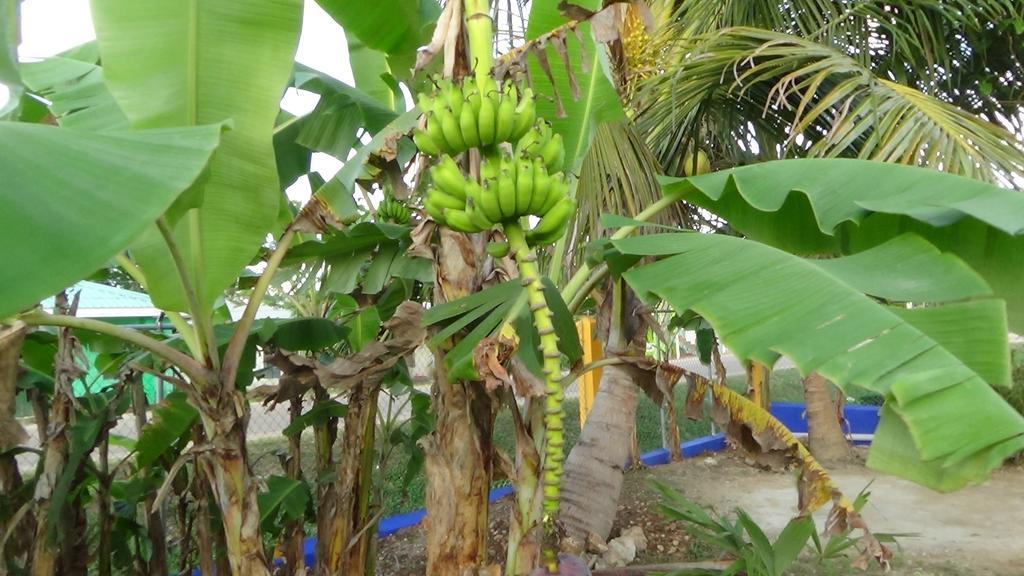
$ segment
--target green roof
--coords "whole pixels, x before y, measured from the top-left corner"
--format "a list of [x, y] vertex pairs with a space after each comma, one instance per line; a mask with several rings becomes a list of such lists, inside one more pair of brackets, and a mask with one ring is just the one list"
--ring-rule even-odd
[[[81, 316], [90, 316], [89, 312], [117, 312], [117, 314], [101, 314], [105, 315], [136, 316], [156, 316], [160, 313], [155, 307], [149, 296], [145, 294], [88, 281], [81, 281], [67, 289], [68, 299], [73, 299], [76, 293], [80, 294], [78, 310]], [[43, 308], [49, 309], [54, 306], [54, 297], [42, 301]]]

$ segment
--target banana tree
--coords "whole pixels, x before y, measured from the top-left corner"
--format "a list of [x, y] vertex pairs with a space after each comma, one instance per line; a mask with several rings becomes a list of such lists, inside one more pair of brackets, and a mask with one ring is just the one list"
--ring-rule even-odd
[[[917, 378], [904, 375], [901, 370], [931, 372], [935, 365], [917, 365], [926, 355], [913, 362], [898, 362], [895, 351], [890, 362], [843, 362], [814, 351], [818, 338], [797, 345], [798, 331], [792, 331], [789, 344], [781, 340], [770, 345], [774, 352], [749, 353], [760, 344], [730, 327], [741, 317], [705, 315], [712, 323], [727, 323], [717, 329], [722, 340], [741, 355], [769, 364], [783, 352], [805, 370], [816, 369], [840, 385], [853, 381], [874, 387], [889, 398], [881, 430], [892, 433], [909, 431], [912, 448], [896, 442], [877, 443], [869, 463], [940, 489], [952, 489], [977, 480], [1019, 446], [1019, 417], [991, 397], [995, 393], [982, 383], [1001, 386], [1009, 380], [1003, 344], [1007, 324], [1013, 330], [1014, 292], [998, 288], [1008, 270], [993, 263], [1008, 263], [1016, 256], [990, 241], [995, 236], [1008, 247], [1020, 241], [1020, 199], [1016, 194], [984, 183], [920, 169], [850, 160], [804, 160], [776, 162], [670, 182], [666, 187], [667, 197], [677, 196], [723, 214], [748, 240], [711, 236], [701, 257], [720, 259], [719, 269], [732, 268], [734, 249], [756, 254], [758, 243], [800, 252], [794, 243], [832, 245], [839, 254], [846, 245], [851, 256], [832, 260], [794, 260], [828, 272], [828, 280], [839, 280], [860, 293], [895, 302], [931, 303], [974, 297], [978, 302], [916, 308], [898, 314], [924, 335], [935, 339], [933, 350], [953, 364], [965, 364], [973, 378], [958, 389], [932, 384], [951, 396], [963, 394], [975, 400], [958, 409], [979, 409], [1006, 419], [1005, 427], [955, 458], [974, 457], [976, 466], [947, 471], [932, 460], [953, 453], [955, 446], [929, 445], [935, 438], [913, 431], [926, 417], [937, 417], [945, 404], [942, 394], [923, 395]], [[703, 235], [686, 234], [613, 242], [633, 255], [664, 255], [676, 253], [668, 245], [677, 240], [688, 246], [702, 241]], [[900, 276], [950, 278], [954, 269], [966, 263], [979, 271], [954, 282], [894, 285]], [[845, 354], [869, 354], [883, 339], [852, 330]], [[974, 335], [930, 332], [957, 315], [963, 321], [988, 327]], [[815, 314], [832, 314], [835, 322], [817, 325], [811, 332], [847, 322], [851, 315], [835, 312], [842, 303], [839, 299], [825, 299]], [[652, 265], [624, 275], [641, 293], [664, 292], [662, 286], [649, 290], [644, 270], [653, 270]], [[693, 284], [676, 285], [680, 293], [714, 293], [699, 276]], [[898, 449], [904, 458], [917, 453], [916, 459], [899, 461], [887, 453]], [[883, 335], [895, 337], [899, 331], [894, 323]], [[801, 234], [779, 235], [780, 225]], [[894, 370], [892, 382], [876, 370]], [[772, 323], [749, 324], [771, 332]], [[936, 260], [935, 245], [949, 250]], [[712, 266], [706, 282], [717, 282]], [[930, 269], [924, 265], [929, 253], [934, 261]], [[683, 309], [682, 302], [665, 296], [675, 306]], [[777, 322], [789, 319], [771, 312]], [[917, 239], [900, 235], [913, 231]], [[960, 241], [955, 246], [948, 241], [955, 236]], [[893, 309], [876, 302], [886, 313]], [[769, 301], [764, 310], [776, 310]], [[813, 322], [812, 315], [798, 320]], [[722, 279], [732, 273], [722, 270]]]
[[[131, 3], [97, 0], [92, 6], [103, 70], [103, 82], [116, 106], [91, 107], [109, 121], [103, 129], [123, 123], [133, 130], [104, 132], [12, 124], [3, 129], [23, 132], [18, 150], [3, 155], [18, 166], [4, 167], [14, 207], [4, 234], [18, 235], [30, 228], [45, 229], [33, 214], [45, 215], [56, 235], [75, 234], [76, 249], [61, 252], [60, 242], [48, 243], [57, 256], [14, 250], [22, 257], [34, 256], [33, 266], [24, 265], [18, 282], [6, 282], [4, 317], [31, 305], [41, 294], [88, 274], [113, 257], [146, 289], [179, 330], [187, 353], [138, 332], [97, 321], [35, 311], [19, 315], [25, 323], [94, 331], [121, 338], [172, 363], [187, 377], [178, 386], [200, 413], [206, 442], [185, 456], [196, 458], [220, 511], [231, 572], [257, 574], [267, 571], [260, 535], [255, 483], [249, 476], [244, 434], [249, 405], [236, 385], [237, 370], [263, 290], [258, 288], [229, 343], [219, 345], [213, 329], [214, 305], [274, 230], [281, 200], [271, 141], [280, 96], [291, 69], [302, 9], [298, 2], [263, 2], [241, 6], [208, 4], [197, 7], [159, 3]], [[66, 173], [76, 177], [54, 182], [38, 175], [48, 172], [33, 166], [48, 157], [25, 144], [47, 145], [51, 160], [64, 141], [74, 149], [63, 155]], [[279, 244], [278, 260], [291, 240], [287, 232]], [[82, 116], [54, 111], [67, 124]], [[31, 206], [26, 201], [33, 186], [38, 192]], [[103, 224], [114, 218], [119, 224], [114, 230]], [[272, 257], [267, 269], [277, 266]]]

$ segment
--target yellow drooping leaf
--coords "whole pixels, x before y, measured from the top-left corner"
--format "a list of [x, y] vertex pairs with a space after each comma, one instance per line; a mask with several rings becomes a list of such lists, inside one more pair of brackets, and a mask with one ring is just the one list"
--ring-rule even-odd
[[731, 442], [745, 451], [757, 462], [775, 467], [789, 465], [799, 467], [798, 496], [799, 516], [808, 516], [825, 505], [832, 504], [825, 528], [828, 533], [836, 534], [857, 529], [861, 530], [860, 544], [864, 559], [873, 558], [883, 566], [887, 565], [892, 553], [874, 537], [852, 503], [841, 491], [824, 468], [786, 426], [761, 406], [732, 390], [722, 382], [713, 382], [698, 374], [683, 370], [692, 385], [686, 402], [686, 416], [699, 419], [704, 398], [709, 388], [712, 396], [711, 418], [726, 431]]

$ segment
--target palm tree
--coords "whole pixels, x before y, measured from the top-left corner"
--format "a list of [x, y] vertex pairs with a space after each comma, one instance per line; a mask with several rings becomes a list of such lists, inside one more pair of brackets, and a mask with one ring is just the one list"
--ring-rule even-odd
[[[694, 149], [708, 153], [714, 170], [780, 158], [821, 157], [855, 157], [931, 167], [1013, 187], [1021, 185], [1011, 177], [1024, 171], [1020, 98], [1024, 68], [1012, 46], [1024, 28], [1021, 8], [1009, 0], [918, 2], [910, 0], [798, 0], [786, 2], [758, 0], [680, 0], [673, 2], [654, 0], [651, 5], [653, 27], [638, 25], [646, 16], [633, 9], [627, 14], [621, 40], [613, 49], [617, 86], [635, 123], [598, 131], [582, 171], [578, 192], [580, 211], [574, 247], [603, 234], [598, 222], [600, 213], [634, 214], [661, 193], [638, 164], [681, 176], [696, 168]], [[625, 453], [634, 422], [610, 416], [611, 412], [633, 412], [637, 394], [599, 393], [588, 421], [604, 425], [601, 430], [585, 428], [568, 461], [564, 494], [586, 494], [589, 502], [618, 501], [622, 462], [610, 462], [600, 470], [573, 468], [573, 463], [600, 461], [599, 455]], [[616, 507], [562, 515], [570, 532], [607, 534]], [[693, 207], [684, 207], [670, 217], [684, 227], [729, 233], [728, 226]], [[806, 385], [808, 399], [830, 401], [824, 379], [811, 378]], [[614, 129], [639, 136], [626, 138], [609, 134]], [[606, 370], [601, 392], [613, 385]]]

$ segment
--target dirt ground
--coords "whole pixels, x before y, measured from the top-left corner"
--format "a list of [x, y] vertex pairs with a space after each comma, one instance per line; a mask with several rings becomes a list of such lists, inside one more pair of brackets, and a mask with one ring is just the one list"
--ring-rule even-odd
[[[867, 470], [857, 462], [832, 468], [831, 472], [839, 485], [851, 498], [870, 484], [871, 497], [862, 514], [873, 531], [880, 533], [913, 533], [917, 535], [900, 537], [891, 575], [899, 576], [1024, 576], [1024, 466], [1009, 466], [997, 472], [986, 483], [951, 494], [939, 494], [906, 481]], [[657, 509], [659, 499], [647, 485], [652, 478], [672, 486], [691, 499], [725, 513], [741, 506], [774, 538], [796, 510], [795, 476], [788, 472], [767, 472], [749, 466], [731, 454], [717, 454], [664, 466], [628, 472], [613, 534], [635, 524], [643, 527], [650, 544], [633, 564], [649, 564], [711, 559], [715, 553], [689, 537], [679, 526], [662, 519]], [[423, 532], [418, 526], [381, 540], [377, 574], [388, 576], [408, 576], [424, 574]], [[507, 499], [493, 506], [489, 553], [494, 563], [503, 564], [509, 505]], [[817, 564], [808, 554], [793, 570], [794, 576], [829, 576], [849, 573], [834, 566]], [[825, 510], [816, 517], [819, 528], [824, 524]], [[876, 567], [868, 573], [882, 573]]]

